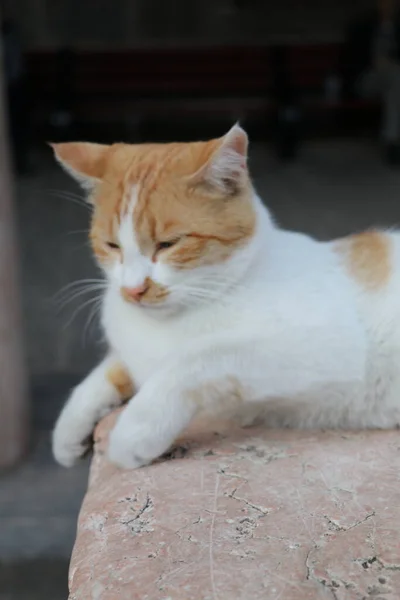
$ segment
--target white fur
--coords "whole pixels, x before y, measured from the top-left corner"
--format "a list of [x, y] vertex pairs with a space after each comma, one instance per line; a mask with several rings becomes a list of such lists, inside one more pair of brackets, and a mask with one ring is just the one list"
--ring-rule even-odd
[[64, 408], [61, 415], [56, 424], [53, 434], [53, 450], [56, 460], [65, 467], [72, 466], [76, 460], [85, 452], [89, 444], [94, 425], [104, 416], [119, 404], [121, 400], [117, 391], [105, 377], [105, 373], [115, 362], [115, 358], [111, 355], [99, 364], [80, 385], [76, 387]]
[[[108, 272], [109, 284], [104, 300], [102, 321], [110, 346], [127, 367], [139, 391], [122, 413], [111, 435], [109, 453], [111, 460], [124, 467], [136, 467], [147, 463], [167, 450], [178, 434], [200, 410], [261, 416], [269, 426], [312, 427], [394, 427], [400, 419], [400, 267], [385, 289], [368, 293], [349, 278], [332, 243], [320, 243], [307, 236], [282, 230], [276, 227], [258, 197], [253, 197], [258, 216], [258, 228], [251, 242], [221, 265], [184, 272], [175, 271], [164, 263], [146, 264], [150, 276], [171, 289], [164, 309], [157, 310], [125, 303], [120, 294], [120, 280], [114, 271]], [[70, 464], [78, 456], [80, 445], [106, 407], [115, 404], [115, 392], [104, 382], [105, 362], [78, 387], [61, 415], [54, 434], [54, 455], [64, 464]], [[400, 236], [394, 232], [391, 236], [395, 255], [392, 263], [400, 266]], [[132, 254], [132, 264], [122, 266], [133, 270], [137, 255]], [[124, 228], [120, 239], [126, 244]]]
[[118, 233], [119, 242], [123, 251], [124, 263], [116, 262], [112, 268], [112, 276], [119, 287], [134, 288], [138, 287], [143, 284], [147, 277], [151, 276], [153, 269], [153, 264], [150, 258], [141, 253], [138, 245], [133, 224], [133, 213], [134, 207], [137, 201], [139, 190], [139, 186], [133, 186], [131, 193], [131, 197], [127, 209], [121, 217], [120, 225]]

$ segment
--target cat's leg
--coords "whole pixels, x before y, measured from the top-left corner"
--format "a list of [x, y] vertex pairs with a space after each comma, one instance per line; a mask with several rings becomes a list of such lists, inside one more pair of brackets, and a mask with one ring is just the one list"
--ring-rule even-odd
[[328, 352], [299, 351], [299, 347], [290, 343], [282, 347], [282, 340], [263, 340], [251, 338], [236, 339], [228, 336], [219, 340], [206, 341], [200, 346], [193, 348], [158, 372], [146, 382], [120, 416], [110, 437], [109, 454], [110, 460], [123, 467], [134, 468], [148, 463], [165, 452], [200, 409], [212, 410], [214, 406], [220, 413], [225, 404], [229, 412], [235, 405], [239, 407], [245, 402], [261, 402], [273, 398], [291, 398], [332, 382], [357, 379], [363, 377], [363, 364], [329, 360]]
[[93, 429], [99, 420], [125, 399], [133, 395], [133, 386], [129, 375], [123, 366], [114, 356], [110, 355], [106, 358], [75, 388], [59, 416], [54, 429], [52, 440], [54, 457], [62, 466], [70, 467], [86, 452]]

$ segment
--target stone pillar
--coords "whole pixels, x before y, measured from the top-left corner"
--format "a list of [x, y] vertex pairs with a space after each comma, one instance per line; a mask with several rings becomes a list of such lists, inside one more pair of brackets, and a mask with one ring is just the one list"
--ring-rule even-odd
[[18, 261], [16, 249], [16, 240], [13, 210], [13, 194], [7, 131], [5, 115], [5, 106], [2, 57], [0, 52], [0, 468], [12, 466], [22, 455], [26, 447], [29, 418], [27, 398], [26, 373], [24, 367], [21, 336], [21, 319], [18, 289]]

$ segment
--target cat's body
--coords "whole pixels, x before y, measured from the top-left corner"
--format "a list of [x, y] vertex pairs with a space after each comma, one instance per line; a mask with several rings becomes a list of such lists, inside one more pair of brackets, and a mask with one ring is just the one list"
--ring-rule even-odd
[[[168, 360], [194, 350], [205, 336], [230, 336], [236, 341], [261, 338], [278, 354], [282, 365], [282, 391], [293, 384], [285, 378], [285, 361], [317, 381], [322, 367], [324, 376], [331, 371], [331, 380], [321, 387], [317, 383], [305, 392], [299, 412], [299, 397], [279, 398], [259, 410], [267, 425], [299, 427], [390, 427], [400, 421], [400, 308], [394, 300], [400, 296], [400, 273], [390, 281], [390, 289], [372, 291], [350, 276], [340, 247], [343, 242], [321, 243], [300, 234], [274, 229], [268, 224], [268, 231], [261, 227], [260, 235], [265, 234], [265, 244], [260, 244], [260, 258], [243, 277], [238, 288], [229, 291], [222, 300], [200, 303], [196, 310], [183, 312], [165, 319], [151, 313], [143, 314], [139, 307], [134, 311], [113, 288], [106, 293], [103, 309], [103, 326], [112, 346], [123, 361], [139, 389]], [[383, 235], [400, 264], [400, 235], [374, 233], [364, 235]], [[205, 410], [218, 410], [218, 406], [204, 405]], [[267, 255], [274, 260], [270, 263], [264, 260]]]
[[[139, 188], [135, 187], [119, 220], [120, 262], [124, 270], [130, 259], [129, 283], [134, 286], [135, 302], [129, 302], [119, 286], [110, 283], [103, 298], [102, 324], [111, 349], [108, 358], [76, 389], [58, 421], [54, 435], [54, 452], [60, 463], [70, 464], [82, 453], [84, 441], [98, 419], [120, 400], [118, 386], [110, 375], [117, 364], [123, 366], [138, 391], [122, 414], [111, 436], [110, 458], [122, 466], [139, 466], [161, 455], [194, 416], [203, 411], [237, 416], [246, 424], [259, 417], [269, 426], [312, 427], [395, 427], [400, 420], [400, 234], [371, 232], [328, 243], [318, 242], [307, 236], [278, 229], [252, 187], [246, 197], [247, 207], [254, 216], [254, 227], [243, 233], [245, 239], [227, 255], [213, 262], [212, 255], [189, 271], [184, 268], [185, 260], [198, 260], [201, 253], [183, 248], [179, 266], [167, 272], [155, 253], [147, 263], [138, 241], [139, 232], [131, 234], [129, 225], [139, 197]], [[158, 296], [161, 300], [143, 305], [135, 290], [143, 278], [149, 276], [161, 286]], [[162, 252], [182, 243], [180, 239], [164, 247], [161, 243]], [[195, 237], [202, 238], [197, 226]], [[218, 235], [207, 233], [213, 241]], [[245, 134], [236, 128], [236, 135]], [[204, 216], [198, 222], [203, 226]]]

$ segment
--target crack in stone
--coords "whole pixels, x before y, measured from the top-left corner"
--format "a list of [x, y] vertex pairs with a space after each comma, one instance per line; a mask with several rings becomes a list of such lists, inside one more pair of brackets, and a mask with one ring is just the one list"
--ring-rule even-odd
[[309, 561], [310, 555], [314, 550], [318, 550], [320, 548], [316, 545], [308, 550], [305, 561], [306, 571], [306, 580], [315, 582], [323, 587], [324, 589], [329, 591], [332, 595], [333, 600], [339, 600], [338, 595], [337, 597], [336, 589], [340, 587], [338, 583], [334, 579], [329, 583], [326, 579], [318, 577], [314, 574], [312, 566], [310, 566]]
[[250, 455], [254, 459], [258, 460], [263, 464], [268, 464], [273, 461], [280, 459], [294, 457], [298, 455], [294, 454], [287, 454], [286, 449], [268, 448], [262, 447], [262, 444], [259, 446], [255, 444], [239, 444], [238, 447], [241, 450], [246, 453], [246, 456]]
[[124, 525], [130, 526], [132, 533], [139, 533], [146, 530], [146, 526], [148, 525], [148, 521], [141, 518], [144, 513], [149, 510], [153, 507], [153, 502], [149, 494], [147, 494], [143, 506], [138, 509], [134, 517], [130, 519], [123, 520], [120, 522]]
[[393, 563], [386, 564], [380, 559], [377, 556], [373, 558], [377, 561], [377, 562], [380, 567], [384, 570], [391, 571], [400, 571], [400, 565], [398, 564]]
[[[313, 569], [309, 562], [311, 552], [319, 548], [315, 544], [307, 553], [305, 562], [306, 570], [306, 580], [312, 580], [321, 585], [331, 593], [333, 600], [339, 600], [336, 591], [340, 586], [337, 581], [332, 579], [329, 583], [326, 579], [315, 576]], [[375, 511], [370, 512], [362, 519], [347, 527], [341, 526], [325, 514], [323, 516], [331, 527], [337, 532], [347, 532], [361, 525], [376, 515]], [[365, 562], [371, 564], [374, 562], [380, 563], [379, 559], [375, 556], [362, 563], [363, 567]], [[347, 590], [351, 584], [344, 582], [342, 582]]]
[[246, 498], [240, 497], [236, 495], [237, 488], [235, 488], [231, 493], [227, 494], [227, 496], [238, 501], [244, 502], [246, 505], [261, 513], [262, 517], [268, 515], [270, 511], [265, 507], [260, 506], [250, 502]]
[[248, 479], [238, 474], [227, 471], [222, 467], [220, 467], [217, 472], [225, 476], [242, 480], [246, 483], [248, 482]]
[[376, 515], [375, 511], [372, 511], [372, 512], [366, 515], [364, 519], [358, 521], [351, 525], [347, 527], [339, 525], [339, 524], [328, 516], [327, 515], [323, 515], [323, 516], [327, 521], [330, 526], [332, 526], [333, 529], [338, 532], [346, 532], [351, 530], [359, 526], [364, 523], [368, 520]]
[[129, 523], [133, 521], [138, 519], [144, 512], [152, 506], [152, 501], [148, 493], [146, 496], [146, 499], [143, 505], [138, 511], [136, 515], [132, 520], [127, 523]]
[[309, 580], [313, 578], [310, 567], [308, 563], [311, 552], [316, 549], [316, 545], [308, 550], [305, 561], [306, 571], [306, 579]]

